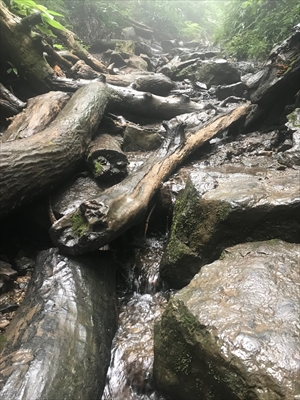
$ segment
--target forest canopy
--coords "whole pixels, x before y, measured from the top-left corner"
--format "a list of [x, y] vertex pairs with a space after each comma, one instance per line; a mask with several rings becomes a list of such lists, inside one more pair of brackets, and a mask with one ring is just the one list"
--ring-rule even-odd
[[[54, 16], [56, 20], [80, 35], [84, 29], [93, 30], [88, 26], [91, 18], [97, 19], [103, 26], [103, 34], [112, 37], [120, 37], [122, 29], [128, 26], [128, 19], [133, 19], [150, 26], [158, 36], [159, 40], [176, 38], [183, 40], [209, 41], [219, 45], [229, 55], [238, 59], [265, 59], [274, 45], [289, 36], [292, 27], [300, 22], [300, 0], [202, 0], [184, 0], [130, 0], [126, 1], [114, 0], [67, 0], [36, 0], [39, 4], [62, 15]], [[5, 0], [16, 13], [20, 5], [24, 5], [23, 15], [30, 10], [33, 0]]]

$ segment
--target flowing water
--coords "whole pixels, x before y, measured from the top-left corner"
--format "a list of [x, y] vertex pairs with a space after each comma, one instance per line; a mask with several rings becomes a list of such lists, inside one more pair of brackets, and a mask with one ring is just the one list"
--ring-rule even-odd
[[117, 331], [112, 345], [111, 360], [107, 375], [107, 380], [103, 395], [101, 400], [163, 400], [165, 399], [154, 390], [152, 373], [153, 363], [153, 333], [155, 320], [160, 317], [167, 304], [167, 296], [162, 287], [159, 277], [159, 265], [167, 238], [145, 238], [138, 248], [134, 250], [134, 260], [126, 274], [130, 277], [131, 294], [120, 297], [119, 327]]

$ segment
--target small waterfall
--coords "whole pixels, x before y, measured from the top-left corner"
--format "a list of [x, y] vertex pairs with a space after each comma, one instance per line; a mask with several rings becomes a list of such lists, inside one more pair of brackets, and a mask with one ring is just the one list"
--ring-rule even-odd
[[156, 393], [153, 384], [152, 370], [153, 364], [153, 332], [155, 320], [160, 317], [166, 306], [167, 302], [166, 295], [162, 290], [159, 275], [159, 264], [162, 256], [166, 238], [145, 238], [141, 246], [135, 250], [135, 261], [129, 274], [132, 278], [131, 287], [132, 292], [128, 301], [128, 297], [120, 299], [119, 327], [113, 341], [110, 366], [107, 375], [107, 380], [103, 395], [101, 400], [165, 400], [162, 396]]

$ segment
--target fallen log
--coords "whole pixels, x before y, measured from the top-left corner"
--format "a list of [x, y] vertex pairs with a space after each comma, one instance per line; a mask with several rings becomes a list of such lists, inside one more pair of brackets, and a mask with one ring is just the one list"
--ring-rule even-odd
[[80, 39], [71, 31], [67, 29], [63, 30], [57, 29], [52, 27], [51, 29], [70, 51], [85, 62], [85, 63], [91, 67], [96, 71], [106, 73], [108, 73], [107, 69], [105, 65], [99, 61], [84, 48], [80, 42]]
[[115, 284], [115, 271], [113, 259], [107, 252], [71, 259], [59, 253], [57, 249], [50, 249], [39, 254], [33, 276], [23, 302], [17, 311], [13, 321], [6, 332], [6, 343], [0, 359], [0, 398], [12, 400], [46, 400], [61, 399], [100, 400], [105, 382], [105, 375], [110, 361], [110, 348], [117, 322]]
[[150, 117], [152, 121], [157, 120], [170, 119], [178, 115], [191, 112], [202, 111], [205, 107], [202, 105], [191, 101], [187, 96], [178, 98], [170, 97], [163, 97], [152, 94], [148, 92], [141, 92], [130, 88], [113, 86], [108, 84], [107, 86], [110, 92], [110, 100], [108, 106], [108, 111], [117, 112], [122, 112], [126, 111], [137, 116]]
[[70, 97], [70, 95], [66, 93], [57, 91], [53, 92], [53, 91], [43, 95], [37, 96], [28, 100], [26, 108], [20, 113], [13, 118], [11, 123], [2, 136], [0, 142], [11, 141], [17, 139], [22, 139], [28, 137], [44, 130], [57, 116], [60, 111], [66, 104]]
[[69, 176], [79, 164], [99, 124], [108, 101], [108, 93], [104, 84], [97, 82], [78, 90], [50, 126], [44, 130], [28, 138], [15, 141], [2, 143], [0, 147], [0, 217], [6, 214], [37, 196], [51, 190], [52, 186]]
[[118, 136], [114, 136], [107, 134], [102, 134], [94, 140], [91, 144], [87, 158], [87, 163], [95, 179], [100, 180], [113, 180], [115, 179], [119, 181], [126, 176], [127, 172], [126, 168], [128, 163], [127, 157], [121, 148], [122, 142], [122, 137]]
[[82, 159], [85, 152], [99, 124], [105, 109], [127, 111], [143, 117], [151, 117], [152, 121], [156, 119], [170, 118], [184, 113], [203, 110], [203, 106], [193, 102], [175, 98], [165, 98], [127, 88], [121, 88], [95, 81], [91, 85], [86, 85], [76, 92], [55, 120], [44, 130], [28, 138], [1, 144], [0, 151], [0, 218], [4, 216], [21, 205], [42, 194], [49, 192], [54, 186], [70, 175]]
[[106, 190], [99, 198], [84, 202], [72, 212], [66, 215], [53, 224], [50, 230], [50, 236], [55, 244], [68, 254], [80, 254], [97, 249], [113, 240], [130, 227], [139, 222], [147, 210], [149, 202], [163, 181], [194, 151], [207, 141], [227, 128], [242, 117], [246, 115], [249, 109], [249, 104], [240, 107], [208, 124], [197, 132], [187, 137], [184, 143], [182, 142], [183, 136], [182, 126], [175, 130], [174, 138], [169, 137], [163, 145], [149, 160], [142, 168], [118, 184]]
[[23, 102], [11, 93], [4, 85], [0, 83], [0, 106], [6, 110], [6, 115], [14, 115], [19, 113], [26, 105], [27, 104]]

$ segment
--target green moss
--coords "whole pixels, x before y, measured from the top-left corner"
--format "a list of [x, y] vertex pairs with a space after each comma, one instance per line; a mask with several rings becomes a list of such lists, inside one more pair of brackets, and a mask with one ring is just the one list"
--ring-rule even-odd
[[96, 176], [100, 176], [101, 175], [103, 171], [103, 167], [101, 163], [99, 161], [95, 160], [94, 159], [93, 163], [95, 174]]
[[288, 121], [292, 124], [294, 128], [300, 128], [300, 124], [298, 119], [298, 115], [296, 111], [293, 112], [287, 115], [287, 117]]
[[74, 235], [75, 236], [79, 237], [83, 235], [83, 234], [87, 229], [87, 223], [86, 221], [80, 212], [81, 211], [78, 211], [71, 216], [72, 228], [72, 232]]
[[178, 253], [182, 251], [184, 254], [188, 253], [187, 246], [193, 251], [200, 252], [203, 246], [210, 242], [218, 231], [221, 223], [227, 219], [231, 211], [231, 207], [228, 203], [219, 201], [207, 200], [200, 199], [199, 194], [191, 182], [188, 182], [185, 190], [178, 198], [175, 205], [174, 216], [171, 233], [170, 244], [168, 248], [172, 249], [172, 258], [178, 258]]
[[115, 50], [116, 52], [130, 54], [134, 54], [135, 50], [135, 46], [133, 41], [129, 40], [125, 40], [127, 41], [120, 41], [116, 43]]
[[296, 65], [300, 63], [300, 57], [298, 56], [295, 57], [290, 61], [289, 65], [285, 72], [284, 71], [283, 75], [289, 74], [288, 73], [296, 67], [298, 66]]

